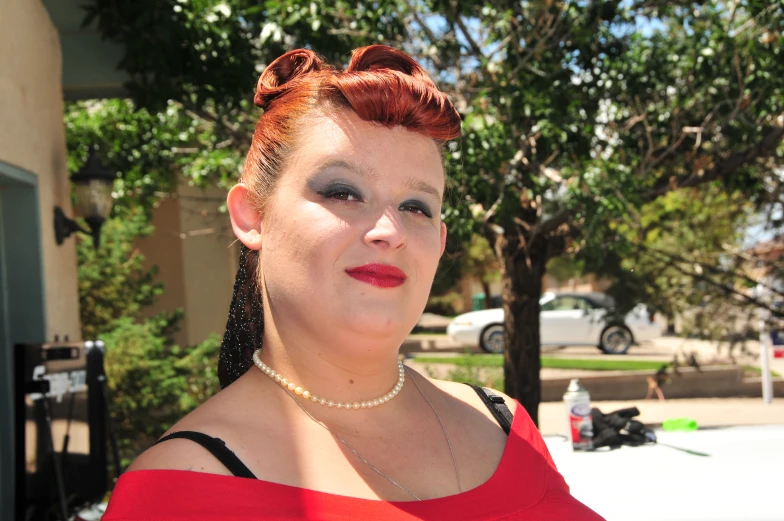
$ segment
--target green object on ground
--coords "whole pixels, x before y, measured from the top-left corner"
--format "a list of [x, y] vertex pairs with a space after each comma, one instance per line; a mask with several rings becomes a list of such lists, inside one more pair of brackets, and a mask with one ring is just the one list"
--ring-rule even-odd
[[665, 420], [662, 424], [662, 429], [669, 432], [682, 431], [688, 432], [693, 431], [698, 429], [698, 425], [696, 421], [692, 419], [688, 418], [676, 418]]

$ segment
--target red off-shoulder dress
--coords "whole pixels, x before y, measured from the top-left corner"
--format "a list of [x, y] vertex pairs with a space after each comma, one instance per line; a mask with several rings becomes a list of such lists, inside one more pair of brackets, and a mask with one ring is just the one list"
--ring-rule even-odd
[[128, 472], [120, 476], [102, 521], [164, 521], [270, 520], [291, 521], [314, 520], [344, 520], [401, 521], [424, 520], [477, 521], [524, 520], [529, 521], [604, 521], [600, 516], [571, 496], [567, 485], [556, 469], [542, 437], [522, 407], [518, 404], [507, 443], [498, 467], [490, 479], [480, 486], [456, 495], [420, 501], [395, 502], [354, 498], [255, 479], [179, 470], [143, 470]]

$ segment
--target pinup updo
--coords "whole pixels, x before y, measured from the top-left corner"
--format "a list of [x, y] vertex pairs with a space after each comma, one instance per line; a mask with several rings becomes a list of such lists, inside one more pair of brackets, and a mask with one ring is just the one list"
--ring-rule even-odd
[[[440, 149], [448, 141], [460, 137], [460, 118], [454, 106], [436, 86], [418, 63], [405, 53], [383, 45], [373, 45], [355, 50], [346, 69], [341, 71], [327, 64], [315, 53], [306, 49], [297, 49], [284, 54], [272, 62], [259, 77], [253, 102], [264, 111], [258, 121], [240, 180], [247, 187], [250, 203], [262, 213], [274, 191], [284, 163], [291, 152], [301, 145], [298, 131], [304, 127], [303, 120], [311, 115], [349, 109], [362, 119], [391, 128], [400, 126], [431, 138]], [[258, 253], [243, 246], [226, 330], [221, 348], [218, 371], [221, 387], [225, 387], [247, 371], [252, 364], [252, 353], [261, 343], [263, 335], [262, 299], [257, 283]]]

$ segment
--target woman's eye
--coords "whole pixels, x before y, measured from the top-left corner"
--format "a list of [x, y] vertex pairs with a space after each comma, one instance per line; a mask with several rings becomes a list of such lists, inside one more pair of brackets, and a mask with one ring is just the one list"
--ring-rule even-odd
[[359, 194], [354, 191], [344, 188], [336, 188], [329, 190], [321, 191], [317, 192], [323, 197], [329, 199], [334, 199], [344, 201], [361, 201]]
[[353, 194], [347, 191], [337, 191], [331, 193], [328, 197], [341, 200], [348, 201], [353, 199], [357, 199]]
[[420, 214], [430, 218], [432, 217], [432, 214], [428, 208], [422, 205], [415, 203], [404, 203], [400, 208], [411, 213]]

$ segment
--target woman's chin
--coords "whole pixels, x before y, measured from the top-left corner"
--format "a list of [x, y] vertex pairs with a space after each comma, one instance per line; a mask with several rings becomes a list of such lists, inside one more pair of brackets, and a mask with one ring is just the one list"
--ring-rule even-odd
[[352, 334], [359, 335], [370, 338], [384, 339], [399, 338], [404, 338], [413, 328], [416, 322], [410, 323], [411, 319], [405, 319], [399, 316], [362, 314], [361, 316], [354, 315], [346, 319], [347, 326], [351, 330]]

